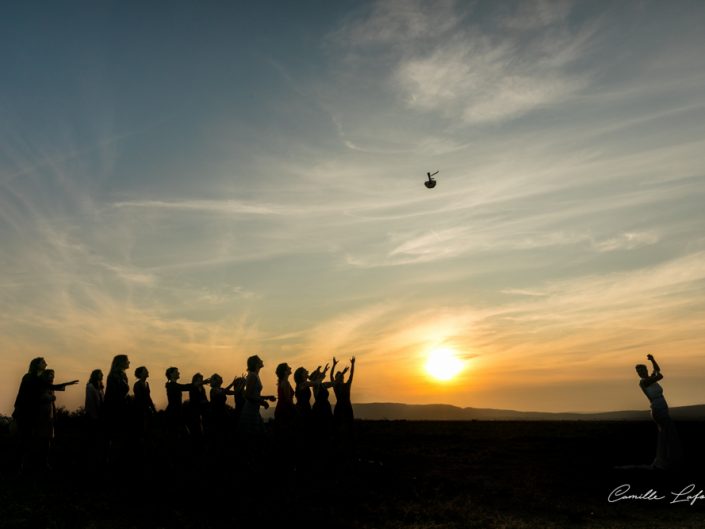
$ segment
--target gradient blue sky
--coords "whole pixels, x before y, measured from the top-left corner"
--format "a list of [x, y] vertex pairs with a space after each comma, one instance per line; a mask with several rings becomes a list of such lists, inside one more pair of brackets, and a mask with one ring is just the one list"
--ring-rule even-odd
[[[113, 354], [128, 353], [134, 366], [148, 365], [155, 401], [163, 404], [163, 369], [176, 364], [187, 379], [196, 371], [230, 377], [243, 371], [247, 355], [260, 353], [266, 363], [262, 382], [272, 390], [278, 361], [311, 368], [334, 355], [359, 357], [353, 400], [451, 404], [529, 410], [584, 411], [647, 407], [632, 366], [652, 352], [663, 365], [667, 398], [672, 405], [702, 403], [705, 374], [705, 4], [701, 2], [388, 2], [240, 2], [5, 2], [0, 13], [0, 413], [10, 413], [21, 375], [32, 357], [43, 355], [60, 379], [80, 378], [83, 384], [92, 368], [108, 369]], [[449, 384], [432, 381], [422, 368], [428, 352], [439, 346], [453, 347], [465, 361], [465, 370]], [[84, 399], [80, 386], [59, 397], [59, 404], [74, 408]], [[440, 170], [437, 188], [429, 192], [422, 184], [427, 170]]]

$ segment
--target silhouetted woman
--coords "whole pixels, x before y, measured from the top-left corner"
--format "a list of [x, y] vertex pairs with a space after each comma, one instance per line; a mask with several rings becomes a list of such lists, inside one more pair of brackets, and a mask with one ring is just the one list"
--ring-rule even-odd
[[130, 367], [130, 361], [126, 355], [117, 355], [113, 359], [108, 376], [108, 381], [105, 387], [105, 399], [103, 403], [103, 416], [105, 420], [105, 426], [110, 444], [110, 459], [119, 458], [125, 455], [125, 445], [129, 423], [129, 404], [128, 395], [130, 391], [130, 387], [125, 370]]
[[248, 371], [245, 386], [245, 401], [242, 413], [240, 419], [240, 429], [243, 434], [248, 435], [260, 435], [264, 433], [264, 426], [262, 418], [260, 414], [260, 407], [267, 409], [269, 405], [268, 401], [274, 401], [277, 399], [273, 396], [262, 396], [261, 392], [263, 388], [259, 375], [260, 370], [264, 367], [263, 361], [256, 355], [247, 358], [247, 367]]
[[85, 407], [86, 414], [91, 424], [98, 424], [102, 415], [102, 408], [104, 400], [104, 387], [103, 380], [104, 376], [102, 370], [96, 369], [91, 372], [89, 380], [86, 386]]
[[27, 456], [31, 450], [37, 436], [38, 424], [40, 420], [42, 397], [48, 388], [55, 391], [63, 391], [67, 386], [77, 384], [77, 380], [60, 384], [49, 383], [42, 379], [42, 373], [46, 370], [47, 364], [43, 357], [37, 357], [30, 362], [28, 372], [23, 376], [16, 399], [12, 416], [18, 429], [19, 439], [19, 454], [18, 461], [20, 473], [22, 472]]
[[205, 379], [201, 373], [195, 373], [192, 378], [191, 386], [189, 390], [188, 422], [188, 426], [191, 436], [193, 449], [198, 452], [203, 448], [203, 443], [204, 423], [207, 419], [209, 403], [204, 385], [210, 381]]
[[53, 369], [45, 369], [40, 376], [41, 380], [44, 382], [40, 396], [40, 402], [38, 419], [37, 424], [37, 436], [42, 457], [42, 461], [45, 469], [50, 471], [50, 454], [54, 441], [55, 435], [54, 424], [55, 426], [56, 408], [55, 403], [56, 399], [53, 388], [54, 378], [55, 374]]
[[[313, 442], [315, 438], [313, 430], [312, 411], [311, 401], [312, 393], [311, 389], [314, 385], [309, 374], [308, 370], [303, 367], [299, 367], [294, 371], [295, 393], [295, 405], [297, 413], [296, 437], [297, 467], [306, 469], [315, 447]], [[320, 365], [314, 373], [320, 373]]]
[[675, 427], [670, 417], [668, 405], [663, 395], [663, 390], [658, 382], [663, 378], [659, 366], [652, 354], [648, 354], [647, 358], [652, 364], [653, 370], [649, 376], [647, 365], [641, 364], [635, 365], [636, 371], [640, 378], [639, 386], [650, 401], [651, 415], [658, 428], [657, 453], [651, 468], [664, 469], [672, 468], [680, 463], [682, 456], [680, 444]]
[[177, 439], [182, 437], [189, 432], [187, 431], [183, 408], [183, 392], [189, 391], [193, 385], [179, 383], [180, 375], [179, 369], [175, 367], [169, 367], [165, 373], [167, 380], [165, 385], [166, 389], [167, 399], [166, 415], [168, 430], [173, 439]]
[[294, 373], [295, 391], [296, 402], [295, 403], [296, 409], [298, 413], [298, 417], [302, 427], [306, 428], [310, 425], [311, 415], [311, 388], [313, 384], [309, 379], [309, 372], [303, 367], [298, 367]]
[[334, 417], [337, 433], [344, 438], [351, 436], [354, 423], [354, 416], [351, 401], [351, 387], [353, 379], [355, 367], [355, 356], [350, 359], [351, 366], [350, 373], [346, 382], [344, 378], [348, 368], [333, 374], [338, 362], [334, 356], [331, 372], [331, 380], [336, 398], [336, 405], [334, 411]]
[[102, 370], [96, 369], [91, 372], [88, 383], [86, 384], [85, 407], [86, 414], [88, 421], [88, 441], [89, 445], [87, 451], [88, 456], [92, 465], [97, 468], [105, 463], [106, 449], [106, 442], [103, 423], [103, 416], [104, 388], [103, 380], [104, 376]]
[[268, 401], [276, 401], [275, 396], [262, 396], [262, 385], [259, 375], [260, 370], [264, 367], [264, 362], [255, 354], [247, 359], [247, 374], [244, 393], [245, 401], [239, 421], [238, 428], [239, 437], [243, 443], [242, 447], [245, 464], [251, 467], [256, 464], [263, 446], [265, 428], [260, 412], [260, 407], [267, 409], [269, 405]]
[[222, 377], [215, 372], [210, 378], [210, 403], [211, 407], [210, 420], [210, 426], [215, 429], [224, 426], [226, 419], [227, 407], [226, 409], [227, 397], [230, 395], [235, 395], [235, 391], [232, 390], [235, 384], [236, 378], [226, 387], [222, 387], [223, 381]]
[[152, 417], [156, 414], [156, 409], [152, 400], [150, 387], [148, 382], [149, 372], [145, 366], [140, 366], [135, 371], [135, 376], [137, 379], [133, 386], [135, 427], [139, 440], [145, 441], [148, 436]]
[[329, 400], [329, 388], [334, 384], [325, 380], [325, 376], [328, 370], [327, 364], [322, 372], [318, 369], [311, 375], [310, 379], [313, 384], [314, 403], [312, 407], [312, 417], [315, 435], [317, 440], [325, 445], [329, 440], [333, 432], [333, 414], [332, 407]]
[[289, 381], [292, 371], [290, 366], [286, 363], [280, 363], [275, 370], [277, 377], [277, 402], [274, 414], [275, 419], [274, 423], [275, 437], [278, 454], [280, 458], [280, 465], [286, 467], [294, 464], [293, 457], [295, 448], [296, 436], [296, 427], [297, 411], [294, 402], [294, 390]]
[[296, 418], [296, 408], [294, 402], [294, 390], [289, 381], [292, 371], [290, 366], [286, 363], [280, 363], [275, 370], [277, 377], [277, 402], [274, 415], [277, 429], [286, 431], [290, 431], [294, 426]]
[[213, 453], [216, 458], [220, 458], [223, 454], [229, 428], [228, 427], [227, 397], [230, 395], [235, 395], [236, 391], [232, 389], [235, 386], [237, 379], [235, 379], [226, 387], [222, 387], [223, 379], [219, 374], [215, 373], [210, 378], [210, 411], [206, 431]]
[[43, 357], [38, 357], [31, 360], [28, 371], [22, 378], [14, 406], [14, 410], [12, 415], [18, 430], [19, 445], [18, 470], [22, 473], [27, 455], [32, 451], [32, 445], [36, 436], [37, 424], [39, 420], [39, 412], [42, 389], [41, 376], [47, 365]]
[[239, 422], [246, 400], [245, 394], [246, 380], [246, 376], [242, 376], [235, 379], [233, 388], [234, 396], [234, 418], [233, 422], [235, 431], [239, 428]]

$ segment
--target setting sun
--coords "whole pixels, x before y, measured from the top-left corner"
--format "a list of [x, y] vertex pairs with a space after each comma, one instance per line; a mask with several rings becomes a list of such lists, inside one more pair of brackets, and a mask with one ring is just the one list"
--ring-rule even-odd
[[425, 367], [426, 371], [434, 378], [441, 381], [448, 381], [457, 375], [463, 368], [463, 363], [452, 349], [446, 348], [439, 348], [431, 350], [428, 355]]

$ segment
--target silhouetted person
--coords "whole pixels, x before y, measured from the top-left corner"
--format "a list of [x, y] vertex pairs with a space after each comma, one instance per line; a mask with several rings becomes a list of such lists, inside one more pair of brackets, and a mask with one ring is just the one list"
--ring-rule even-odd
[[13, 417], [18, 429], [19, 447], [19, 456], [18, 461], [20, 473], [22, 472], [29, 452], [31, 452], [36, 434], [42, 389], [41, 376], [47, 365], [43, 357], [37, 357], [30, 362], [28, 371], [22, 378], [14, 406]]
[[223, 379], [219, 374], [215, 373], [210, 378], [210, 411], [207, 426], [207, 433], [214, 457], [218, 459], [224, 454], [224, 450], [229, 428], [228, 423], [227, 396], [231, 395], [236, 395], [234, 388], [238, 379], [234, 379], [227, 387], [222, 387]]
[[103, 421], [104, 387], [103, 380], [104, 376], [102, 370], [96, 369], [91, 372], [88, 383], [86, 384], [85, 407], [86, 415], [88, 423], [88, 441], [89, 445], [87, 451], [90, 462], [94, 469], [100, 468], [105, 462], [106, 454], [106, 440]]
[[289, 381], [292, 371], [290, 366], [286, 363], [280, 363], [275, 370], [277, 377], [277, 402], [274, 415], [278, 429], [291, 430], [295, 424], [297, 412], [294, 402], [294, 390]]
[[328, 363], [322, 372], [319, 368], [311, 374], [310, 379], [313, 384], [314, 403], [312, 407], [312, 417], [315, 435], [316, 439], [323, 449], [329, 443], [333, 430], [333, 413], [329, 398], [329, 389], [334, 383], [325, 381], [325, 376], [328, 370]]
[[167, 380], [166, 384], [167, 404], [166, 411], [167, 425], [172, 439], [177, 439], [183, 437], [187, 432], [183, 406], [183, 392], [189, 391], [193, 385], [179, 383], [180, 375], [178, 368], [174, 367], [169, 367], [165, 373]]
[[294, 371], [295, 393], [295, 405], [297, 412], [297, 455], [299, 460], [297, 464], [298, 468], [305, 468], [304, 464], [309, 458], [313, 449], [312, 444], [313, 435], [312, 428], [312, 411], [311, 402], [313, 381], [311, 382], [308, 370], [303, 367], [299, 367]]
[[36, 441], [42, 408], [42, 401], [47, 388], [54, 391], [63, 391], [67, 386], [77, 384], [77, 380], [60, 384], [51, 383], [42, 378], [42, 373], [46, 370], [47, 364], [43, 357], [36, 357], [30, 363], [28, 371], [23, 377], [19, 388], [12, 415], [18, 428], [19, 446], [19, 452], [18, 463], [20, 472], [22, 472], [28, 455]]
[[203, 447], [204, 421], [207, 421], [208, 409], [209, 403], [204, 386], [210, 380], [204, 380], [202, 373], [195, 373], [192, 378], [191, 386], [189, 389], [189, 402], [187, 414], [188, 418], [188, 426], [194, 451], [198, 454]]
[[254, 464], [262, 447], [263, 437], [265, 432], [264, 425], [260, 412], [260, 407], [269, 408], [269, 401], [275, 401], [276, 397], [269, 395], [265, 396], [261, 394], [263, 388], [259, 375], [260, 370], [265, 366], [259, 356], [255, 355], [247, 358], [247, 376], [245, 386], [245, 402], [239, 422], [239, 432], [245, 442], [246, 462], [250, 465]]
[[234, 387], [237, 379], [235, 379], [226, 387], [222, 387], [223, 379], [219, 374], [215, 373], [209, 378], [211, 387], [210, 392], [210, 403], [211, 407], [210, 420], [210, 427], [214, 429], [221, 429], [225, 427], [227, 408], [227, 397], [236, 393], [232, 388]]
[[103, 407], [106, 430], [110, 444], [109, 449], [109, 459], [113, 462], [125, 456], [125, 446], [129, 425], [129, 384], [126, 372], [130, 365], [127, 355], [122, 354], [114, 356], [109, 374], [108, 374]]
[[313, 384], [309, 379], [309, 372], [303, 367], [298, 367], [294, 373], [295, 391], [296, 400], [295, 404], [301, 424], [306, 427], [310, 427], [311, 415], [311, 388]]
[[274, 423], [275, 437], [281, 468], [287, 468], [294, 463], [294, 455], [296, 439], [296, 431], [297, 411], [294, 402], [294, 390], [289, 381], [292, 371], [290, 366], [286, 363], [280, 363], [277, 367], [275, 371], [277, 378], [277, 402], [274, 414], [275, 419]]
[[56, 407], [55, 403], [56, 399], [53, 387], [55, 372], [51, 369], [45, 369], [40, 376], [43, 382], [42, 391], [40, 395], [39, 412], [37, 424], [37, 436], [42, 457], [42, 462], [46, 470], [50, 470], [50, 455], [55, 436], [55, 428]]
[[331, 372], [331, 379], [336, 400], [336, 405], [334, 409], [334, 421], [336, 430], [337, 438], [341, 446], [348, 456], [351, 456], [352, 445], [354, 440], [354, 416], [351, 401], [351, 387], [353, 379], [355, 367], [355, 357], [351, 358], [350, 373], [346, 382], [345, 375], [348, 370], [347, 367], [333, 374], [338, 361], [334, 356]]
[[134, 397], [133, 406], [136, 433], [139, 441], [143, 443], [147, 440], [149, 434], [152, 418], [156, 413], [156, 409], [152, 400], [150, 387], [148, 382], [149, 372], [145, 366], [140, 366], [135, 371], [135, 376], [137, 379], [133, 386], [133, 393]]
[[89, 421], [96, 422], [101, 420], [102, 414], [102, 410], [104, 399], [104, 387], [103, 380], [104, 376], [102, 370], [96, 369], [91, 372], [89, 380], [86, 386], [85, 407], [84, 406]]
[[234, 429], [237, 430], [240, 423], [240, 416], [242, 415], [242, 411], [245, 406], [245, 386], [247, 383], [247, 379], [246, 375], [241, 377], [237, 377], [233, 386], [233, 390], [235, 399], [234, 400], [235, 404], [233, 414], [233, 419]]
[[658, 428], [657, 454], [651, 466], [658, 469], [667, 469], [675, 467], [681, 462], [682, 454], [680, 443], [675, 427], [670, 417], [668, 405], [663, 395], [663, 390], [658, 382], [663, 378], [660, 368], [652, 354], [648, 354], [647, 358], [652, 364], [653, 370], [649, 375], [647, 365], [639, 364], [635, 366], [636, 371], [640, 378], [639, 386], [650, 401], [651, 415]]

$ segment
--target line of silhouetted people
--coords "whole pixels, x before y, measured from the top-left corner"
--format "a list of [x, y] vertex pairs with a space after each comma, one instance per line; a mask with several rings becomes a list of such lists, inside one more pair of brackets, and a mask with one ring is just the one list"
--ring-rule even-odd
[[[293, 371], [286, 362], [276, 366], [277, 396], [264, 394], [259, 374], [265, 363], [256, 354], [247, 359], [247, 374], [235, 377], [227, 386], [217, 372], [206, 378], [200, 373], [195, 373], [188, 384], [180, 382], [181, 375], [178, 367], [170, 367], [165, 371], [167, 404], [160, 429], [162, 446], [171, 462], [177, 464], [185, 453], [197, 458], [207, 455], [217, 460], [226, 457], [236, 447], [238, 463], [254, 465], [263, 454], [264, 447], [272, 445], [279, 463], [293, 470], [327, 454], [334, 448], [345, 457], [352, 457], [354, 446], [354, 416], [351, 401], [351, 389], [355, 368], [355, 357], [350, 358], [350, 366], [336, 371], [339, 362], [333, 357], [332, 365], [318, 366], [312, 373], [300, 366], [293, 374], [294, 385], [289, 381]], [[106, 378], [100, 369], [93, 370], [86, 385], [85, 415], [88, 426], [86, 456], [96, 467], [122, 464], [128, 457], [146, 460], [154, 453], [155, 424], [158, 414], [151, 396], [148, 370], [144, 365], [135, 369], [131, 394], [127, 371], [131, 364], [127, 355], [116, 355]], [[44, 468], [49, 468], [56, 414], [55, 393], [79, 382], [54, 383], [54, 374], [42, 356], [31, 360], [28, 372], [22, 377], [13, 415], [18, 435], [18, 463], [21, 472], [30, 457]], [[276, 402], [272, 429], [266, 426], [260, 412], [261, 408], [269, 408], [271, 402]], [[336, 407], [331, 406], [329, 395], [331, 387], [336, 397]], [[233, 406], [228, 405], [228, 397], [233, 397]]]

